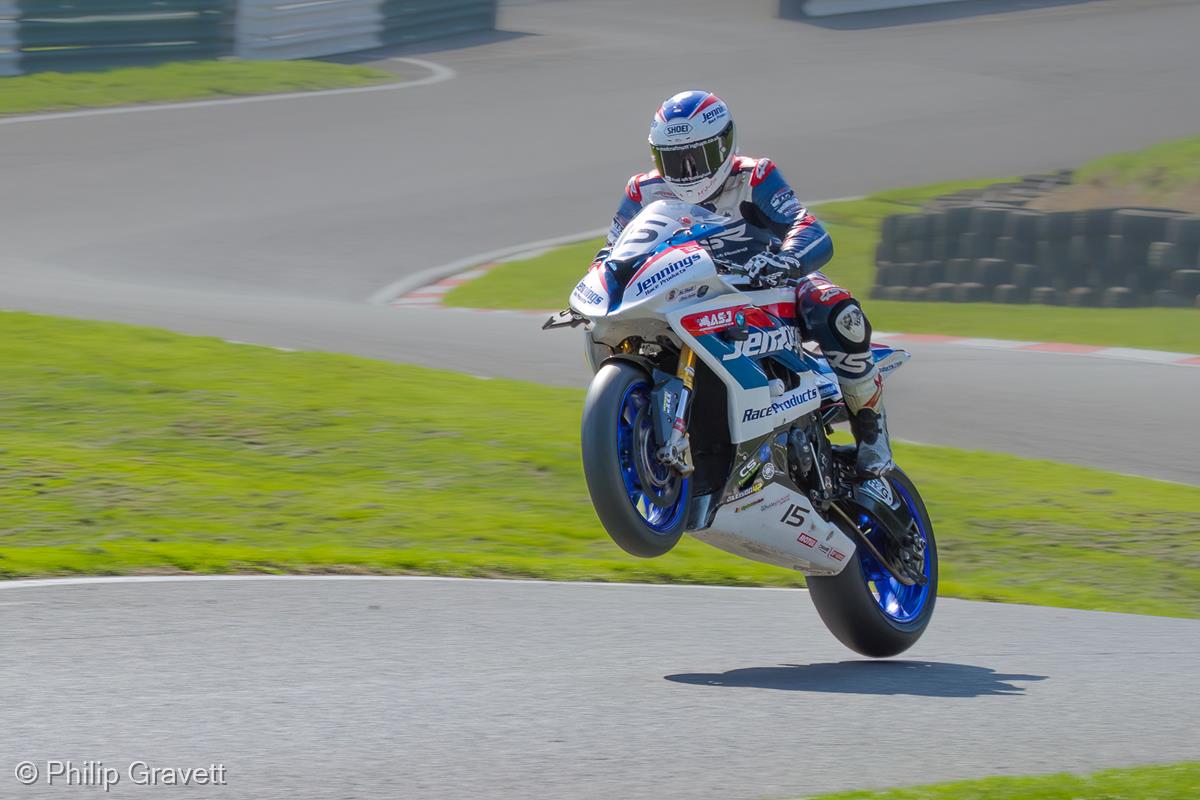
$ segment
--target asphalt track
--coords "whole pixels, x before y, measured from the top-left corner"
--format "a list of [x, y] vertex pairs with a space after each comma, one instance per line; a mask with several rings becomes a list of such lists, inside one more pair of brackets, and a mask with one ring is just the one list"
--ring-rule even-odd
[[[1054, 167], [1200, 129], [1200, 57], [1191, 34], [1200, 24], [1196, 2], [966, 3], [811, 22], [777, 19], [777, 3], [573, 0], [505, 5], [499, 33], [416, 54], [455, 71], [453, 80], [399, 90], [122, 114], [8, 122], [0, 127], [0, 168], [16, 191], [0, 193], [0, 307], [139, 322], [253, 342], [324, 349], [556, 383], [581, 382], [575, 343], [536, 334], [525, 320], [370, 310], [362, 301], [402, 276], [479, 252], [593, 227], [609, 217], [625, 176], [645, 166], [645, 110], [682, 85], [719, 87], [735, 107], [748, 151], [773, 155], [805, 197], [831, 197], [943, 178], [1018, 173]], [[907, 379], [897, 379], [893, 418], [899, 435], [919, 441], [1045, 457], [1193, 483], [1198, 481], [1184, 403], [1141, 404], [1134, 424], [1113, 424], [1133, 386], [1158, 396], [1196, 396], [1200, 371], [979, 353], [922, 346]]]
[[[1193, 759], [1200, 753], [1189, 705], [1200, 644], [1195, 621], [944, 600], [928, 634], [909, 657], [889, 662], [858, 661], [823, 629], [804, 591], [440, 580], [251, 580], [0, 588], [0, 620], [8, 642], [21, 642], [20, 657], [1, 661], [5, 700], [0, 737], [0, 796], [61, 797], [73, 789], [16, 786], [11, 771], [17, 760], [94, 759], [122, 769], [134, 759], [173, 768], [225, 763], [229, 785], [188, 793], [189, 798], [348, 798], [624, 798], [628, 800], [791, 797], [832, 789]], [[148, 796], [144, 788], [124, 785], [109, 794], [115, 798]]]
[[[1200, 129], [1200, 5], [1194, 2], [968, 3], [817, 24], [775, 18], [776, 2], [572, 0], [505, 7], [501, 34], [424, 56], [458, 72], [454, 80], [396, 91], [0, 125], [0, 166], [12, 191], [0, 192], [0, 306], [150, 324], [268, 344], [336, 350], [450, 368], [570, 383], [583, 374], [572, 339], [540, 335], [526, 317], [390, 310], [363, 301], [398, 277], [481, 251], [597, 226], [610, 215], [625, 175], [644, 166], [645, 110], [682, 86], [712, 85], [735, 106], [748, 150], [774, 156], [806, 197], [831, 197], [943, 178], [1033, 172]], [[249, 582], [12, 587], [0, 593], [3, 796], [42, 796], [12, 784], [9, 771], [19, 758], [144, 759], [178, 767], [225, 761], [232, 777], [218, 797], [760, 797], [988, 774], [1080, 769], [1198, 757], [1193, 719], [1182, 710], [1193, 693], [1198, 631], [1191, 621], [943, 601], [928, 636], [899, 664], [858, 662], [824, 631], [802, 592], [412, 581]], [[904, 438], [1058, 458], [1197, 483], [1195, 428], [1180, 397], [1196, 397], [1197, 370], [1027, 353], [985, 354], [924, 345], [893, 382], [893, 424]], [[122, 786], [112, 796], [146, 796]]]

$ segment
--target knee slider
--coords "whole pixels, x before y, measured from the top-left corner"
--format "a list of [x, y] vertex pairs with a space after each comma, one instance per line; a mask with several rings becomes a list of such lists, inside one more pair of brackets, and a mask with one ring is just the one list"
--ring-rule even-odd
[[851, 298], [839, 304], [834, 308], [829, 317], [828, 328], [833, 335], [844, 347], [847, 352], [866, 352], [869, 348], [871, 333], [871, 327], [857, 300]]

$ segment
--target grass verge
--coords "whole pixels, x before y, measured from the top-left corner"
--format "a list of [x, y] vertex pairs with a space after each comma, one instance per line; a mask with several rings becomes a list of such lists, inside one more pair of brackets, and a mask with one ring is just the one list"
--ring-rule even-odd
[[[1200, 345], [1200, 314], [1192, 309], [1143, 308], [1123, 309], [1075, 308], [1023, 305], [896, 302], [865, 301], [875, 329], [886, 331], [945, 334], [979, 337], [1136, 347], [1195, 353]], [[936, 184], [881, 192], [862, 199], [824, 204], [813, 209], [829, 229], [835, 245], [835, 257], [825, 272], [864, 299], [874, 277], [874, 254], [883, 217], [913, 211], [933, 197], [962, 189], [994, 183], [996, 179]], [[560, 247], [530, 259], [505, 263], [478, 279], [454, 288], [444, 298], [448, 305], [473, 307], [558, 309], [565, 306], [571, 290], [584, 273], [601, 240]]]
[[1029, 777], [997, 777], [877, 791], [858, 791], [823, 795], [812, 800], [1191, 800], [1200, 794], [1200, 763], [1186, 762], [1178, 764], [1109, 770], [1089, 775], [1059, 774]]
[[96, 72], [42, 73], [0, 79], [0, 115], [213, 98], [231, 96], [293, 92], [372, 85], [397, 80], [397, 74], [368, 67], [345, 65], [316, 61], [255, 61], [221, 60], [169, 63], [156, 66], [123, 68]]
[[[0, 404], [0, 577], [188, 571], [417, 572], [458, 575], [801, 586], [799, 575], [733, 557], [689, 539], [660, 560], [630, 559], [611, 544], [593, 516], [579, 464], [578, 424], [583, 392], [467, 376], [331, 354], [288, 353], [122, 325], [0, 313], [0, 362], [5, 365]], [[1200, 617], [1200, 489], [1046, 462], [934, 447], [902, 446], [897, 454], [927, 497], [943, 553], [943, 593], [962, 597]]]

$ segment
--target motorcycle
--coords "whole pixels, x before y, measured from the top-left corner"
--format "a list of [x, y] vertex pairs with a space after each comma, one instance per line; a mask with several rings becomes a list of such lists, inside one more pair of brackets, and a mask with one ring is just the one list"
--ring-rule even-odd
[[[938, 559], [932, 524], [916, 486], [899, 467], [883, 478], [864, 479], [855, 472], [855, 446], [831, 444], [833, 425], [848, 419], [835, 374], [821, 353], [804, 345], [803, 323], [795, 314], [794, 287], [751, 279], [743, 266], [720, 255], [751, 236], [745, 224], [679, 200], [660, 200], [647, 205], [625, 228], [606, 259], [590, 269], [571, 293], [569, 308], [551, 317], [542, 328], [585, 327], [585, 354], [594, 373], [586, 398], [582, 422], [582, 457], [587, 486], [599, 520], [615, 543], [633, 556], [656, 557], [671, 551], [684, 533], [732, 554], [804, 573], [811, 597], [824, 624], [845, 646], [868, 657], [893, 656], [913, 646], [929, 624], [937, 597]], [[910, 358], [906, 351], [873, 344], [872, 354], [884, 378]]]

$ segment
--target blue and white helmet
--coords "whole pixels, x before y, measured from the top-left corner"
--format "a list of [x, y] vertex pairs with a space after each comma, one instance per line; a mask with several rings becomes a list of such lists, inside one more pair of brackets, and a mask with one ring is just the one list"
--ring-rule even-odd
[[736, 148], [735, 127], [727, 105], [718, 97], [710, 92], [693, 90], [679, 93], [665, 101], [657, 111], [650, 127], [649, 142], [656, 167], [668, 187], [681, 199], [694, 204], [699, 204], [715, 195], [732, 171]]

